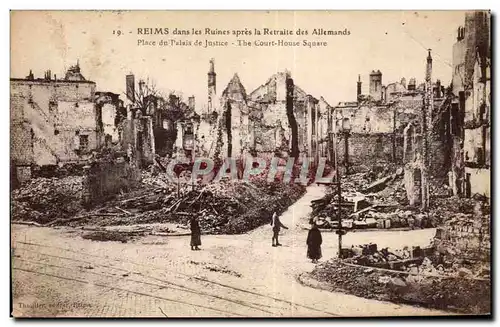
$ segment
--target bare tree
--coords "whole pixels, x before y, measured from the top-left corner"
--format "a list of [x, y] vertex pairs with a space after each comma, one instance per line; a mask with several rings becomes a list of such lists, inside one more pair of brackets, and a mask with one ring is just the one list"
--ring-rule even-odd
[[157, 89], [156, 84], [152, 79], [151, 82], [148, 76], [145, 81], [144, 79], [139, 79], [137, 88], [134, 88], [134, 98], [131, 100], [127, 93], [124, 93], [127, 98], [132, 101], [133, 107], [139, 109], [144, 112], [146, 111], [151, 100], [156, 97], [161, 97], [160, 91]]

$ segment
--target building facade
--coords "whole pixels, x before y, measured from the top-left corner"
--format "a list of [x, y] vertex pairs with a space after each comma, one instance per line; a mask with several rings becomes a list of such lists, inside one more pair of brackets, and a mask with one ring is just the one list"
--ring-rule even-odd
[[80, 66], [76, 64], [68, 69], [63, 79], [58, 79], [56, 75], [52, 76], [50, 71], [46, 72], [44, 78], [35, 78], [31, 72], [26, 78], [11, 78], [10, 82], [11, 94], [11, 158], [13, 165], [23, 167], [34, 165], [40, 166], [61, 164], [71, 162], [78, 162], [89, 158], [92, 151], [99, 148], [103, 141], [103, 125], [101, 108], [94, 103], [96, 83], [86, 80], [81, 73]]
[[454, 98], [451, 117], [454, 128], [454, 150], [452, 154], [453, 165], [450, 174], [450, 180], [455, 194], [470, 197], [475, 193], [490, 197], [491, 137], [491, 35], [490, 12], [477, 11], [465, 14], [465, 24], [457, 29], [457, 41], [453, 47], [453, 92]]

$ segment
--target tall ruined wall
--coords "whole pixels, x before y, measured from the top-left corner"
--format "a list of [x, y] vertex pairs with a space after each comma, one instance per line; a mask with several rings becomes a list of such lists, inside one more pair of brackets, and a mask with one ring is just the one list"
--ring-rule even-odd
[[120, 137], [121, 141], [121, 150], [127, 152], [130, 161], [139, 167], [143, 167], [153, 162], [155, 155], [154, 131], [151, 117], [142, 117], [140, 118], [125, 119], [121, 124], [121, 133]]
[[[348, 138], [349, 162], [351, 166], [364, 166], [368, 167], [379, 164], [387, 163], [392, 161], [393, 151], [393, 138], [392, 134], [378, 133], [373, 133], [369, 134], [363, 133], [351, 133]], [[403, 154], [403, 135], [397, 135], [395, 147], [396, 155], [398, 158], [402, 158]], [[339, 163], [344, 163], [345, 153], [345, 140], [343, 137], [337, 146], [338, 156]]]
[[[79, 135], [88, 135], [88, 151], [99, 147], [101, 141], [100, 118], [93, 102], [95, 83], [87, 82], [43, 81], [11, 80], [11, 114], [14, 119], [11, 124], [17, 124], [16, 131], [13, 137], [19, 135], [24, 137], [22, 144], [32, 142], [33, 154], [33, 163], [40, 165], [56, 164], [57, 162], [74, 161], [85, 159], [85, 153], [78, 153], [79, 145]], [[14, 149], [12, 158], [14, 161], [20, 159], [18, 155], [22, 150]], [[31, 141], [26, 137], [33, 130]], [[24, 125], [18, 125], [19, 121], [25, 121]], [[21, 127], [26, 130], [20, 131]]]
[[205, 157], [209, 156], [210, 151], [213, 153], [217, 137], [216, 133], [215, 124], [211, 123], [209, 119], [202, 118], [198, 127], [197, 128], [197, 135], [198, 145], [197, 150], [198, 156], [202, 156]]
[[114, 142], [118, 141], [118, 131], [115, 125], [116, 110], [117, 110], [116, 106], [110, 103], [107, 103], [102, 106], [102, 116], [103, 128], [103, 132], [105, 135], [109, 135], [111, 136], [111, 140]]
[[393, 133], [394, 115], [394, 109], [385, 106], [381, 107], [368, 105], [362, 105], [358, 107], [340, 107], [336, 108], [336, 117], [349, 118], [351, 127], [351, 132], [363, 134], [378, 133]]

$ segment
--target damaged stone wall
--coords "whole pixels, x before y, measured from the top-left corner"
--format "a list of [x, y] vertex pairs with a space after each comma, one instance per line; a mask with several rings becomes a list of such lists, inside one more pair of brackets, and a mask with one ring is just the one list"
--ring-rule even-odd
[[[351, 130], [348, 137], [349, 157], [349, 162], [351, 166], [356, 166], [360, 165], [371, 166], [386, 162], [401, 160], [403, 155], [403, 137], [402, 132], [394, 129], [399, 127], [399, 124], [395, 124], [395, 117], [397, 122], [399, 118], [394, 116], [397, 112], [395, 106], [385, 105], [381, 106], [368, 103], [359, 105], [356, 103], [350, 104], [342, 103], [334, 109], [335, 122], [333, 122], [335, 130], [339, 130], [341, 122], [345, 119], [349, 119]], [[345, 143], [343, 139], [337, 146], [340, 161], [344, 163], [345, 149]], [[340, 137], [344, 138], [343, 133]]]
[[295, 88], [288, 72], [279, 72], [269, 78], [267, 82], [253, 91], [249, 96], [250, 105], [253, 110], [250, 118], [253, 122], [253, 144], [250, 145], [255, 151], [261, 153], [275, 152], [278, 149], [285, 149], [289, 152], [291, 139], [290, 131], [291, 127], [287, 113], [287, 103], [288, 99], [287, 90], [287, 81], [291, 82], [290, 86], [295, 92]]
[[326, 145], [320, 146], [321, 139], [327, 139], [328, 131], [328, 119], [330, 106], [323, 98], [319, 100], [308, 94], [295, 84], [289, 72], [281, 72], [274, 75], [263, 85], [250, 94], [250, 106], [255, 109], [253, 113], [254, 131], [255, 151], [260, 152], [270, 152], [293, 153], [296, 145], [296, 157], [300, 154], [314, 157], [326, 151]]
[[236, 155], [240, 155], [244, 152], [248, 152], [250, 148], [250, 140], [249, 119], [250, 109], [247, 103], [247, 96], [246, 91], [237, 74], [234, 75], [223, 92], [221, 99], [221, 106], [224, 110], [224, 127], [224, 134], [223, 141], [226, 146], [226, 151], [224, 151], [229, 156]]
[[109, 146], [113, 143], [117, 143], [119, 140], [119, 132], [118, 128], [117, 123], [121, 118], [121, 113], [126, 110], [123, 105], [123, 101], [119, 99], [119, 95], [111, 92], [96, 92], [96, 100], [95, 98], [96, 107], [101, 110], [102, 120], [102, 125], [104, 137], [104, 145]]
[[215, 129], [215, 123], [217, 119], [216, 115], [202, 115], [200, 123], [196, 127], [197, 132], [196, 136], [198, 141], [197, 144], [197, 150], [198, 156], [207, 157], [211, 154], [213, 154], [216, 140]]
[[130, 116], [134, 118], [124, 120], [121, 124], [120, 129], [121, 133], [120, 138], [121, 149], [127, 153], [130, 162], [139, 167], [146, 167], [147, 165], [152, 163], [155, 157], [155, 150], [154, 135], [152, 117], [148, 116], [142, 117], [139, 113], [136, 118], [134, 113]]
[[[93, 102], [95, 90], [95, 83], [87, 81], [66, 81], [47, 79], [32, 80], [28, 79], [11, 79], [11, 114], [14, 119], [10, 121], [14, 131], [13, 138], [19, 137], [21, 141], [12, 143], [13, 148], [19, 143], [24, 145], [29, 144], [26, 148], [33, 148], [32, 163], [38, 165], [47, 165], [88, 159], [88, 154], [100, 146], [102, 139], [102, 123], [100, 113]], [[14, 149], [12, 157], [13, 161], [26, 161], [26, 159], [16, 156], [25, 149]]]
[[468, 259], [479, 260], [489, 262], [490, 260], [491, 249], [490, 226], [489, 217], [470, 219], [458, 217], [448, 222], [443, 226], [438, 228], [434, 242], [437, 248], [440, 252], [449, 253], [456, 256]]
[[[392, 162], [393, 150], [393, 135], [384, 133], [371, 134], [359, 133], [351, 133], [348, 137], [349, 163], [350, 166], [364, 166], [369, 167], [383, 163]], [[338, 156], [339, 162], [343, 163], [345, 159], [345, 145], [344, 136], [341, 134], [341, 140], [337, 145]], [[403, 137], [398, 134], [396, 144], [396, 153], [399, 159], [403, 157]]]
[[83, 183], [83, 197], [82, 202], [86, 205], [91, 205], [101, 203], [106, 199], [121, 192], [126, 192], [130, 190], [140, 183], [141, 179], [141, 173], [138, 167], [130, 164], [122, 158], [118, 158], [112, 161], [101, 161], [95, 162], [85, 168]]
[[469, 197], [476, 193], [490, 197], [490, 155], [491, 96], [490, 92], [491, 82], [490, 72], [491, 66], [491, 14], [485, 11], [466, 12], [464, 26], [460, 26], [457, 31], [457, 41], [453, 47], [453, 86], [452, 91], [455, 97], [451, 114], [453, 129], [453, 150], [451, 154], [452, 168], [450, 172], [450, 181], [453, 185], [455, 194]]

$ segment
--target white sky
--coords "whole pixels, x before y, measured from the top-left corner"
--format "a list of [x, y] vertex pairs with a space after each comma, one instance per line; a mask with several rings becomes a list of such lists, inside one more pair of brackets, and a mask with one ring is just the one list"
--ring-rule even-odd
[[[456, 30], [464, 21], [464, 11], [358, 11], [316, 12], [312, 11], [256, 12], [166, 12], [156, 11], [134, 12], [25, 12], [11, 13], [11, 77], [25, 77], [31, 68], [36, 77], [42, 77], [45, 70], [49, 69], [62, 78], [66, 68], [79, 60], [83, 75], [88, 79], [97, 82], [97, 90], [123, 93], [125, 88], [125, 74], [132, 72], [138, 77], [150, 77], [162, 91], [178, 90], [185, 96], [196, 95], [197, 108], [206, 103], [208, 60], [215, 57], [217, 80], [217, 90], [220, 95], [234, 73], [238, 74], [248, 93], [265, 82], [275, 72], [286, 69], [290, 70], [296, 84], [317, 98], [323, 96], [332, 106], [339, 101], [351, 101], [355, 100], [357, 76], [361, 74], [364, 94], [368, 91], [368, 74], [374, 69], [383, 72], [383, 84], [415, 77], [420, 83], [425, 75], [426, 48], [432, 48], [434, 61], [433, 79], [439, 78], [447, 86], [451, 80], [452, 46], [456, 40]], [[312, 29], [317, 28], [341, 30], [349, 28], [351, 36], [298, 37], [281, 37], [288, 40], [326, 40], [329, 46], [321, 48], [262, 48], [256, 47], [200, 48], [140, 47], [136, 46], [139, 37], [136, 32], [138, 27], [163, 27], [187, 29], [208, 27], [221, 29], [260, 28]], [[143, 36], [144, 39], [160, 41], [174, 36]], [[212, 36], [211, 40], [235, 41], [236, 37]], [[206, 36], [176, 36], [177, 39], [206, 39]], [[126, 33], [118, 38], [111, 33], [115, 29], [120, 29]], [[241, 37], [251, 41], [258, 38], [268, 40], [280, 37]]]

